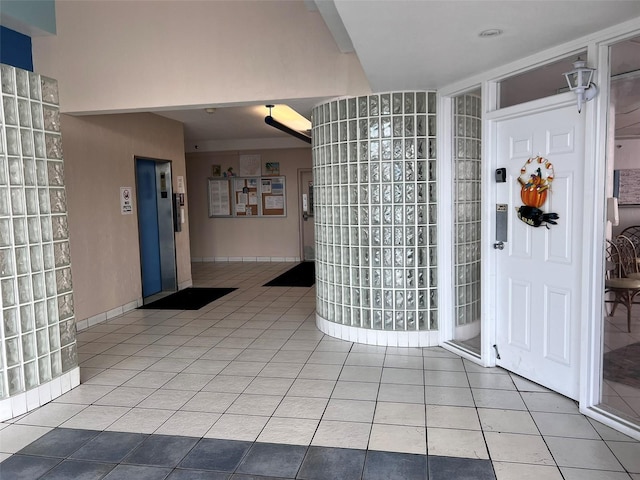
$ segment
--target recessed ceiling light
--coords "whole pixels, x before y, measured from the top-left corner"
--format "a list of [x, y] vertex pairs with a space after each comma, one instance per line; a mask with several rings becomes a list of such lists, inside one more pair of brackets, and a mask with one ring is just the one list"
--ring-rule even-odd
[[211, 107], [204, 109], [206, 113], [210, 114], [214, 114], [216, 111], [216, 109]]
[[503, 30], [495, 28], [491, 28], [493, 29], [488, 29], [483, 31], [478, 34], [479, 37], [483, 38], [487, 38], [500, 36], [503, 32]]

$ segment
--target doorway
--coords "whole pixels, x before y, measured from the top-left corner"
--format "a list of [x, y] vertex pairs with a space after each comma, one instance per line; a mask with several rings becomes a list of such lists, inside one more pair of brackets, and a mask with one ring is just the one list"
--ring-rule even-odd
[[301, 261], [315, 261], [315, 239], [314, 210], [313, 205], [314, 201], [313, 194], [313, 177], [311, 169], [298, 169], [298, 189], [300, 197], [299, 201], [301, 215], [300, 224], [301, 246]]
[[174, 211], [173, 200], [171, 168], [171, 162], [144, 158], [135, 158], [136, 176], [137, 207], [143, 302], [148, 303], [160, 297], [177, 290], [177, 280], [175, 252], [174, 221], [173, 216]]
[[[576, 400], [579, 395], [580, 336], [582, 215], [584, 140], [584, 116], [580, 117], [572, 97], [555, 96], [530, 104], [502, 110], [491, 116], [490, 127], [495, 134], [491, 148], [496, 168], [506, 168], [505, 182], [496, 184], [496, 217], [503, 211], [507, 225], [505, 241], [496, 243], [496, 365], [504, 368]], [[523, 185], [540, 180], [546, 182], [547, 194], [531, 200]], [[534, 200], [540, 203], [533, 207], [546, 214], [555, 214], [560, 218], [545, 217], [557, 223], [537, 223], [539, 215], [529, 219], [530, 210], [525, 209]]]
[[[638, 196], [640, 165], [640, 37], [635, 37], [609, 46], [610, 70], [609, 123], [605, 190], [608, 204], [604, 243], [613, 242], [617, 257], [638, 257], [640, 250], [640, 206]], [[612, 303], [613, 293], [605, 294], [602, 340], [601, 371], [601, 391], [599, 407], [615, 416], [620, 416], [640, 426], [640, 379], [636, 367], [640, 359], [640, 306], [636, 295], [628, 318], [625, 305]], [[631, 262], [622, 262], [628, 276], [637, 277], [638, 265]], [[608, 261], [605, 256], [606, 268], [610, 270], [615, 262]]]

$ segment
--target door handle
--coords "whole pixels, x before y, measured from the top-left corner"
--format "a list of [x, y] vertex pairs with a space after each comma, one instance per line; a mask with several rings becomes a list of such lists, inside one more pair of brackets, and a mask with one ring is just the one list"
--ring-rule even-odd
[[307, 212], [303, 212], [303, 215], [302, 216], [304, 221], [307, 221], [309, 217], [308, 213]]
[[493, 244], [494, 249], [501, 250], [505, 249], [504, 248], [504, 243], [501, 241], [500, 241]]

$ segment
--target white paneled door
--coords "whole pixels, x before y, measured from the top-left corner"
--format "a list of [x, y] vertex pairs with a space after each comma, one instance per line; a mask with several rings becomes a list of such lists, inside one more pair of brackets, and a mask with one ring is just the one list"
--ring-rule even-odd
[[[506, 183], [497, 183], [497, 203], [506, 207], [508, 220], [507, 239], [502, 250], [497, 250], [497, 324], [496, 345], [499, 357], [497, 365], [574, 399], [578, 399], [579, 369], [581, 254], [582, 217], [584, 140], [584, 121], [578, 113], [575, 104], [495, 121], [497, 167], [507, 167]], [[521, 211], [529, 214], [544, 199], [537, 211], [558, 214], [557, 224], [533, 226], [518, 217], [518, 208], [528, 204], [532, 207]], [[532, 223], [536, 223], [536, 215], [530, 215]], [[523, 188], [532, 188], [523, 195]]]

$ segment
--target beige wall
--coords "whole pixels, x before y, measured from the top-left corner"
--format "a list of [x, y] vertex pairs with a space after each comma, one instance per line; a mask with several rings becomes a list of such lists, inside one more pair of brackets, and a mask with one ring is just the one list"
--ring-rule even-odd
[[[109, 311], [141, 298], [141, 279], [137, 219], [134, 200], [134, 215], [122, 215], [120, 209], [120, 187], [135, 187], [134, 156], [172, 161], [173, 185], [175, 190], [177, 176], [185, 176], [184, 141], [182, 124], [156, 115], [142, 113], [75, 117], [64, 114], [61, 121], [65, 166], [65, 177], [68, 201], [68, 215], [76, 316], [78, 321]], [[188, 215], [182, 232], [176, 234], [178, 283], [191, 281], [188, 221]]]
[[370, 88], [356, 55], [341, 53], [318, 12], [309, 11], [302, 0], [161, 1], [66, 0], [56, 2], [57, 35], [33, 38], [33, 59], [37, 72], [57, 79], [59, 83], [61, 111], [68, 113], [120, 112], [168, 107], [203, 106], [239, 103], [279, 103], [279, 99], [322, 98], [368, 93]]
[[[296, 149], [279, 149], [256, 151], [230, 152], [208, 152], [187, 154], [187, 177], [191, 215], [190, 230], [192, 259], [210, 259], [216, 257], [300, 257], [300, 219], [297, 178], [299, 169], [305, 168], [310, 169], [312, 165], [310, 148], [298, 148]], [[223, 171], [232, 166], [236, 173], [239, 168], [239, 154], [260, 154], [263, 167], [265, 162], [280, 162], [280, 175], [286, 177], [286, 200], [287, 216], [266, 218], [208, 218], [207, 178], [211, 175], [211, 165], [216, 164], [222, 166]]]

